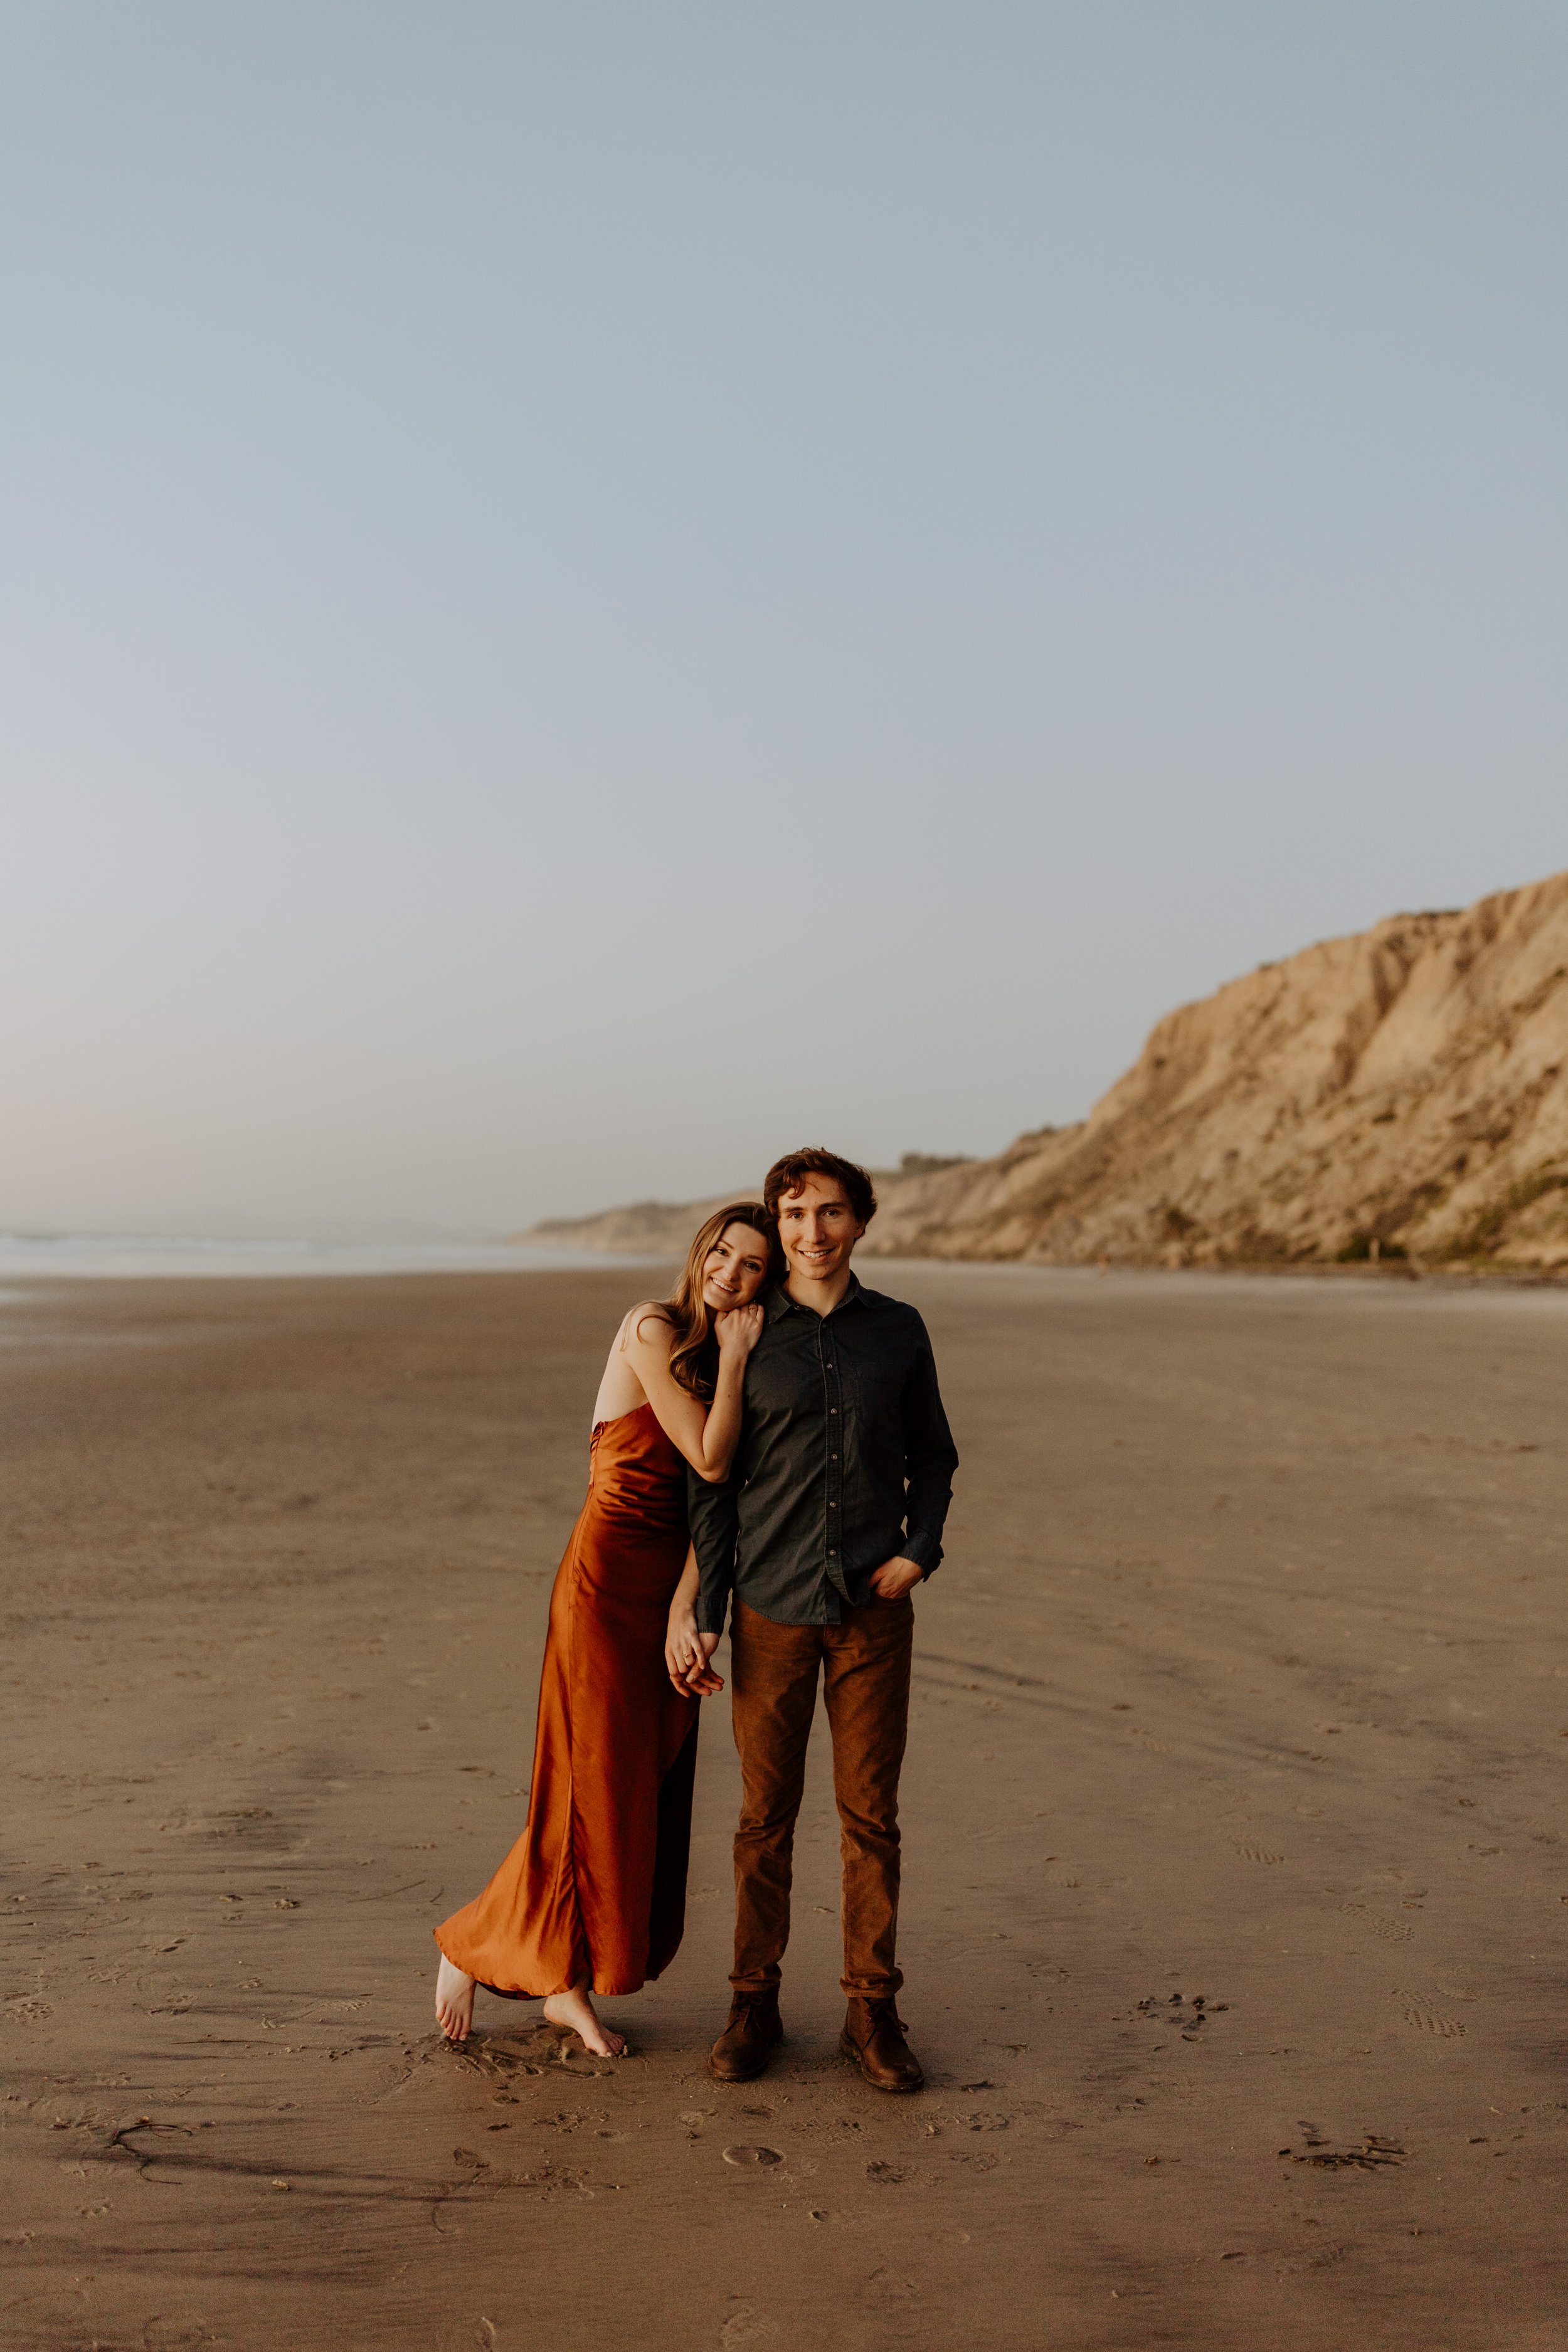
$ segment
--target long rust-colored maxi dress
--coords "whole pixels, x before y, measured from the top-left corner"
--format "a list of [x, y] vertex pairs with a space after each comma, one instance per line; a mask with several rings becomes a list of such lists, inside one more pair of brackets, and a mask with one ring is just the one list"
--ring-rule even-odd
[[666, 1969], [682, 1938], [700, 1702], [674, 1690], [663, 1662], [668, 1612], [688, 1550], [685, 1462], [647, 1404], [594, 1429], [589, 1491], [554, 1582], [542, 1672], [527, 1825], [486, 1890], [434, 1932], [442, 1953], [481, 1985], [509, 1997], [544, 1997], [589, 1979], [597, 1993], [628, 1994]]

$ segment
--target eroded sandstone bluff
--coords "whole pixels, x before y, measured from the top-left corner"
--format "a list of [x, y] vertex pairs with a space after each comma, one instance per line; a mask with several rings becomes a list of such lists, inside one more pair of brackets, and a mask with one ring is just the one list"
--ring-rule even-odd
[[877, 1254], [1066, 1263], [1306, 1263], [1371, 1255], [1529, 1268], [1568, 1265], [1568, 873], [1453, 911], [1402, 915], [1264, 967], [1160, 1021], [1139, 1059], [1078, 1126], [1022, 1136], [1005, 1154], [899, 1184], [862, 1246]]
[[[1136, 1064], [1077, 1126], [1026, 1134], [996, 1160], [933, 1164], [910, 1154], [900, 1170], [877, 1175], [882, 1204], [862, 1254], [1064, 1263], [1228, 1265], [1323, 1262], [1375, 1255], [1522, 1269], [1568, 1266], [1568, 872], [1458, 910], [1403, 915], [1262, 968], [1160, 1021]], [[619, 1252], [679, 1253], [711, 1203], [647, 1204], [584, 1220], [556, 1220], [518, 1238]]]

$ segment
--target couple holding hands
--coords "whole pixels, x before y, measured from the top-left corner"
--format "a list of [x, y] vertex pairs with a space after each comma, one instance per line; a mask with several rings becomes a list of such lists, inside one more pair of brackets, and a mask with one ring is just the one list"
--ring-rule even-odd
[[595, 1408], [589, 1490], [553, 1587], [526, 1827], [487, 1889], [438, 1929], [437, 2022], [454, 2042], [468, 2034], [476, 1984], [510, 1998], [544, 1998], [544, 2015], [608, 2057], [626, 2045], [595, 2014], [593, 1995], [626, 1995], [663, 1973], [682, 1939], [700, 1700], [723, 1686], [710, 1663], [730, 1612], [733, 1724], [743, 1799], [734, 1847], [737, 1911], [730, 2018], [708, 2061], [716, 2080], [742, 2083], [762, 2073], [782, 2034], [778, 1991], [789, 1927], [793, 1840], [820, 1675], [828, 1718], [843, 1862], [844, 2053], [878, 2089], [911, 2092], [923, 2079], [897, 2012], [898, 1787], [908, 1716], [915, 1585], [936, 1568], [956, 1460], [923, 1321], [912, 1307], [860, 1286], [849, 1259], [877, 1205], [867, 1172], [825, 1150], [789, 1153], [768, 1171], [763, 1202], [729, 1205], [700, 1227], [671, 1298], [634, 1307], [614, 1341]]

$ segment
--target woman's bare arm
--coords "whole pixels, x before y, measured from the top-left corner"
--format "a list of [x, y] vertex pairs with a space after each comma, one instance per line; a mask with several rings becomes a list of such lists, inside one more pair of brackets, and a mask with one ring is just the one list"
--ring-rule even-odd
[[667, 1668], [676, 1687], [685, 1695], [706, 1696], [723, 1689], [722, 1678], [712, 1672], [710, 1662], [718, 1637], [699, 1634], [695, 1621], [695, 1606], [699, 1587], [699, 1564], [694, 1546], [689, 1548], [684, 1571], [670, 1602], [665, 1651]]
[[720, 1359], [714, 1395], [710, 1405], [692, 1396], [674, 1379], [669, 1361], [674, 1335], [669, 1322], [656, 1306], [637, 1309], [628, 1319], [624, 1345], [628, 1358], [662, 1429], [702, 1478], [716, 1485], [728, 1475], [741, 1433], [745, 1361], [763, 1328], [763, 1308], [754, 1304], [725, 1312], [714, 1318]]

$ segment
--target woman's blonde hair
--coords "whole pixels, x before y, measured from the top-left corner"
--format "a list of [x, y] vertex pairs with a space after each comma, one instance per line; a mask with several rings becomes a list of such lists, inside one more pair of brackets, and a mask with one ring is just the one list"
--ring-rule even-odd
[[741, 1223], [761, 1235], [768, 1244], [767, 1281], [781, 1279], [785, 1268], [775, 1223], [761, 1202], [746, 1201], [728, 1204], [704, 1220], [692, 1239], [681, 1276], [661, 1309], [674, 1331], [669, 1369], [679, 1385], [694, 1396], [708, 1397], [713, 1393], [717, 1370], [717, 1341], [713, 1329], [713, 1316], [703, 1297], [705, 1263], [708, 1255], [728, 1227]]

